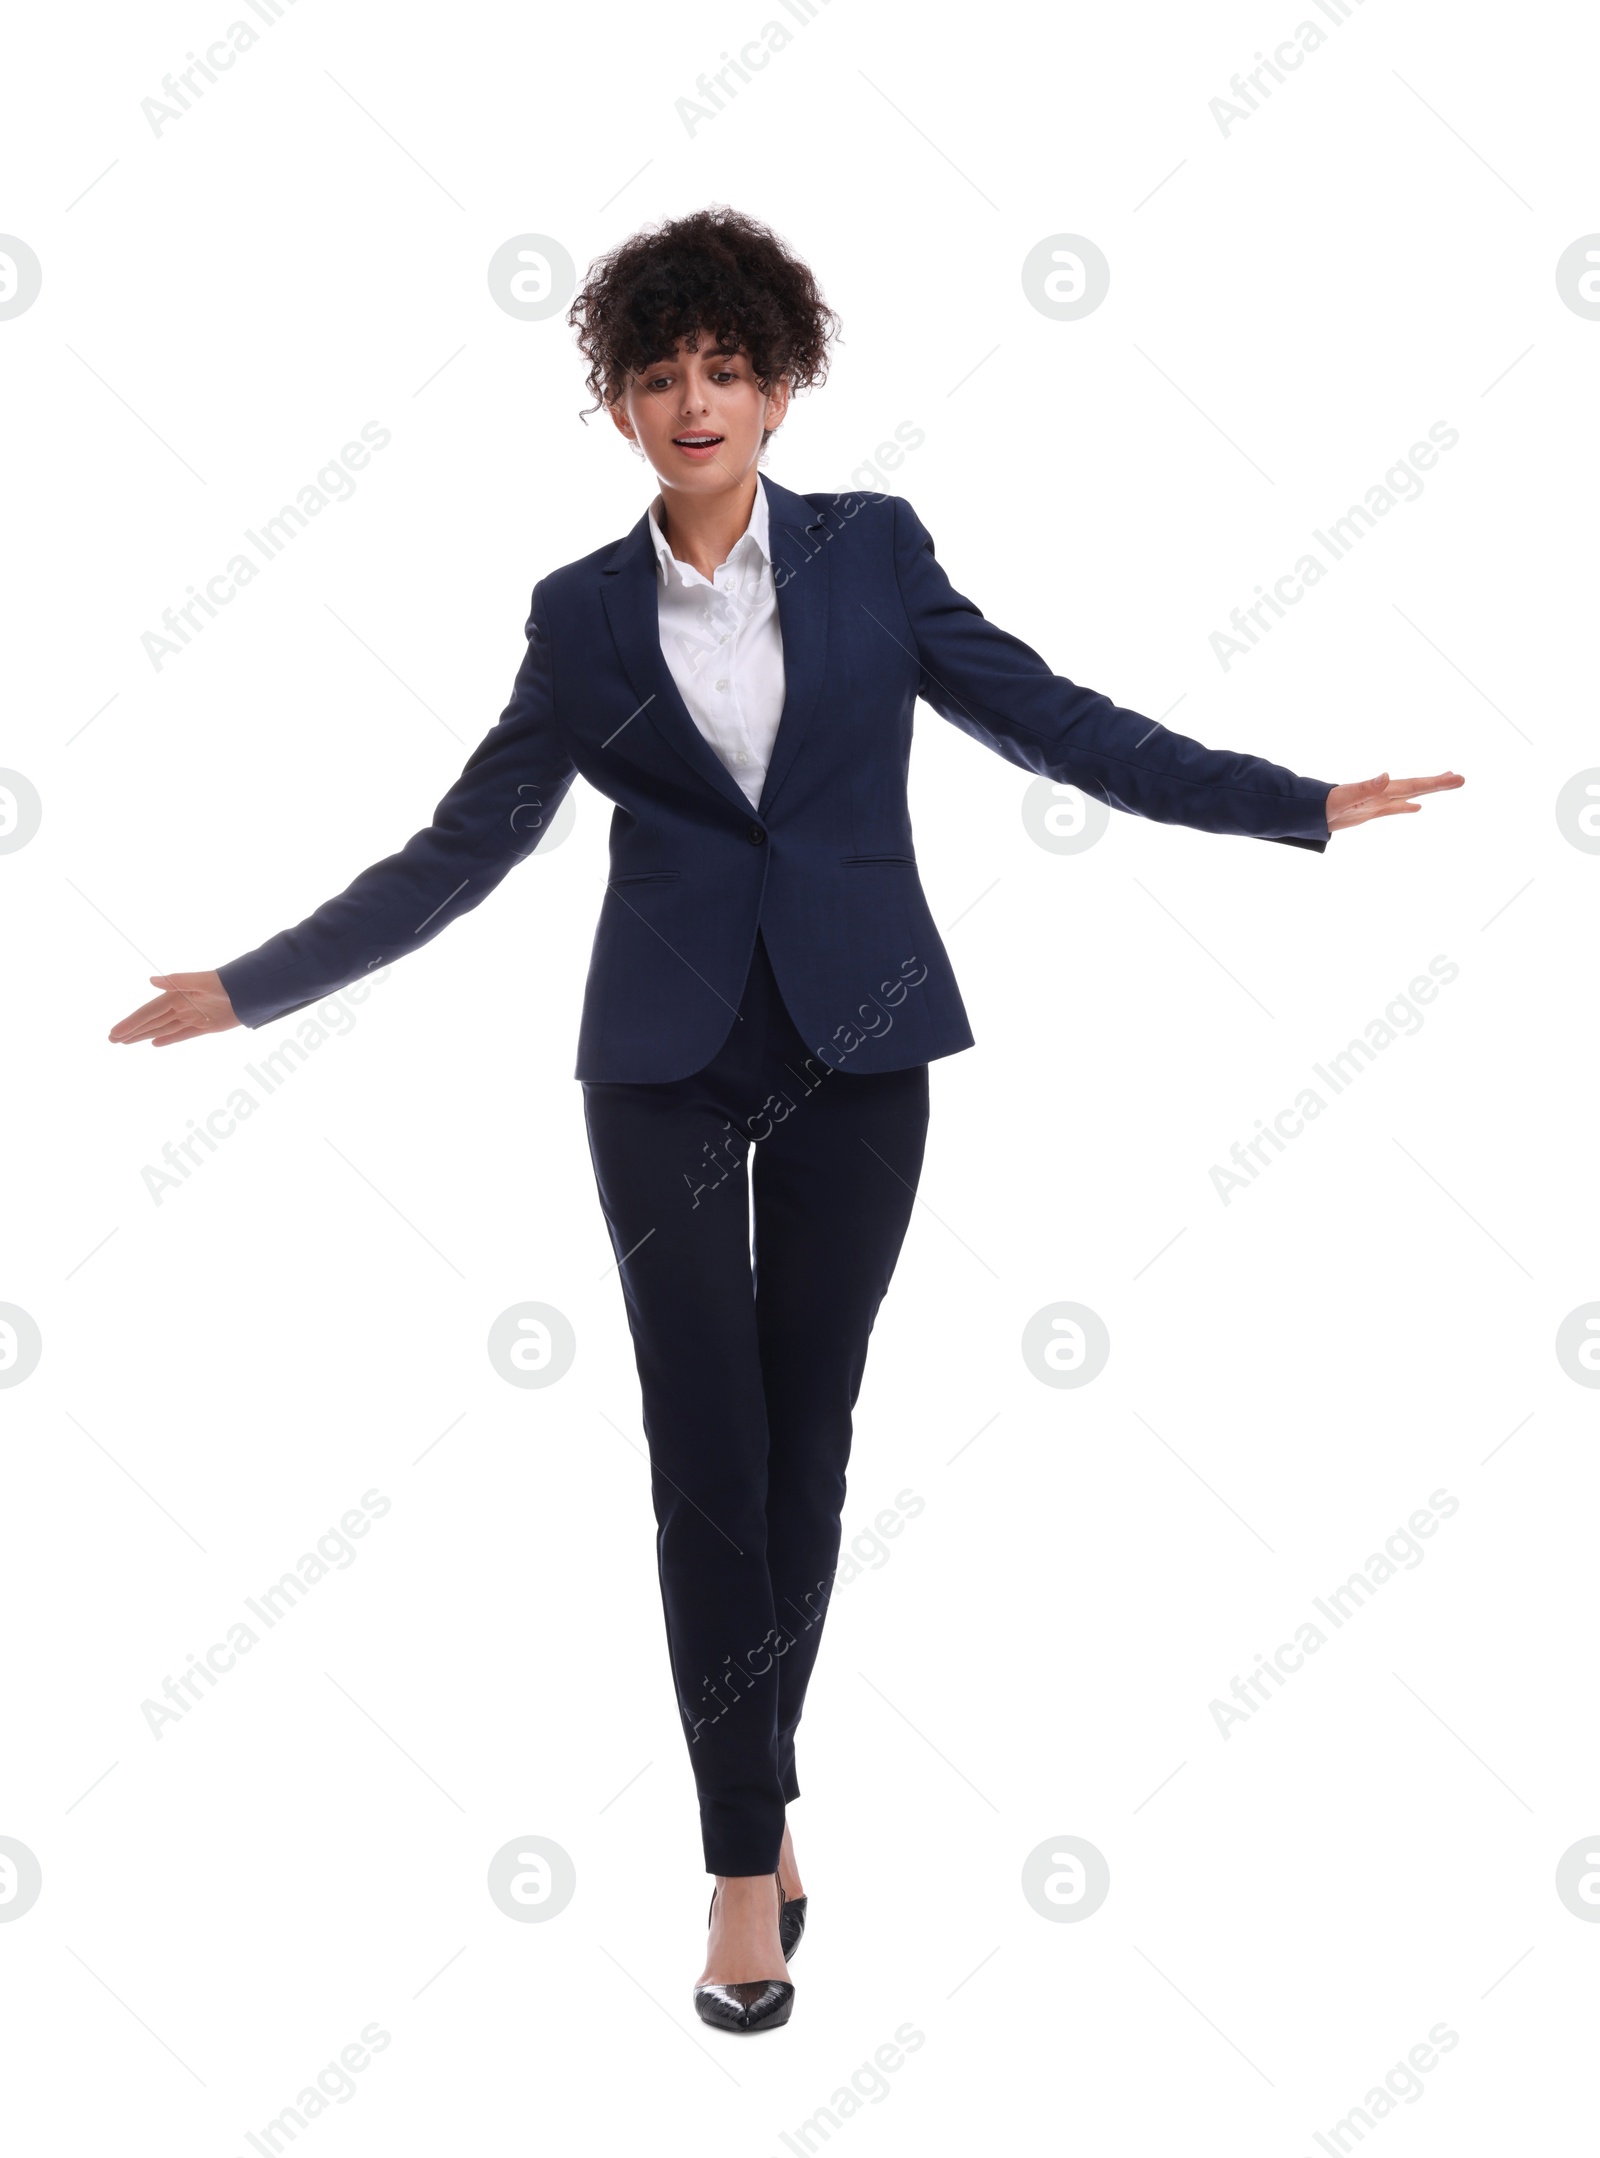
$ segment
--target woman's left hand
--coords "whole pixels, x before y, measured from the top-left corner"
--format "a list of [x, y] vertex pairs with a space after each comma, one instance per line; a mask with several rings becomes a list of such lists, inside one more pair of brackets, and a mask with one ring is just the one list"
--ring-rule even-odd
[[1326, 798], [1325, 813], [1330, 833], [1385, 816], [1416, 813], [1421, 805], [1410, 797], [1464, 786], [1464, 777], [1452, 771], [1429, 777], [1393, 779], [1385, 772], [1370, 780], [1334, 786]]

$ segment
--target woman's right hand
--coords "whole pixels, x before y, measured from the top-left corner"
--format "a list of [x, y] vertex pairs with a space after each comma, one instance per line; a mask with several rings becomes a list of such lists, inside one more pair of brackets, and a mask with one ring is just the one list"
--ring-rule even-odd
[[148, 978], [163, 992], [119, 1021], [111, 1030], [108, 1039], [119, 1044], [150, 1040], [157, 1048], [194, 1037], [221, 1032], [240, 1024], [218, 973], [212, 971], [181, 973]]

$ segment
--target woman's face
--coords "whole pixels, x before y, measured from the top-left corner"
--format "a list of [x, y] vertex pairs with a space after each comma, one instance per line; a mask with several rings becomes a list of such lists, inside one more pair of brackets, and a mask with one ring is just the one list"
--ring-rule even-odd
[[780, 377], [765, 396], [759, 390], [747, 355], [717, 351], [704, 330], [694, 352], [682, 341], [674, 355], [661, 359], [631, 377], [610, 412], [620, 431], [639, 444], [664, 486], [686, 494], [711, 496], [737, 488], [757, 463], [765, 430], [776, 429], [787, 407], [788, 382]]

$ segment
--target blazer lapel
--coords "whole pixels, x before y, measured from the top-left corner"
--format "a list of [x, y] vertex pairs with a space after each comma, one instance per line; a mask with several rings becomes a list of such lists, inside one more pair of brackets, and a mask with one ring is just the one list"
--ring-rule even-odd
[[827, 644], [830, 560], [822, 518], [803, 497], [762, 478], [768, 495], [769, 535], [784, 657], [785, 695], [782, 715], [760, 800], [760, 813], [765, 814], [791, 767], [812, 720], [824, 674]]
[[[748, 798], [699, 730], [682, 699], [659, 643], [658, 570], [647, 511], [619, 544], [601, 572], [602, 600], [624, 669], [641, 708], [638, 714], [706, 783], [747, 817], [751, 814]], [[825, 657], [828, 602], [828, 559], [816, 514], [803, 498], [763, 477], [769, 507], [769, 534], [784, 660], [785, 701], [759, 805], [763, 815], [791, 765], [817, 701]]]
[[644, 720], [713, 789], [749, 816], [749, 801], [696, 726], [683, 701], [660, 646], [657, 596], [659, 572], [647, 523], [648, 509], [601, 572], [602, 599], [622, 663], [640, 707], [633, 721]]

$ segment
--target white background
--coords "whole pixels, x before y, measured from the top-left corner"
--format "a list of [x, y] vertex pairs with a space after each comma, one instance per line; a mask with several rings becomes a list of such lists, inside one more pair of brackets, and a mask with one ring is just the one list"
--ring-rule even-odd
[[[43, 1895], [0, 1939], [6, 2095], [20, 2148], [235, 2154], [372, 2021], [392, 2041], [302, 2138], [314, 2153], [582, 2148], [774, 2155], [906, 2023], [924, 2039], [827, 2146], [1305, 2153], [1440, 2021], [1460, 2040], [1370, 2134], [1384, 2152], [1574, 2146], [1600, 1942], [1556, 1897], [1557, 1859], [1600, 1827], [1593, 1703], [1595, 1397], [1557, 1365], [1556, 1326], [1600, 1291], [1592, 1229], [1593, 857], [1561, 837], [1554, 798], [1597, 755], [1591, 623], [1599, 329], [1560, 302], [1556, 258], [1593, 229], [1593, 25], [1581, 10], [1368, 3], [1226, 137], [1207, 107], [1312, 5], [924, 12], [836, 0], [692, 136], [674, 102], [781, 8], [405, 11], [304, 0], [158, 138], [139, 104], [236, 17], [221, 1], [40, 15], [12, 29], [1, 224], [39, 254], [42, 296], [0, 331], [6, 426], [7, 727], [1, 760], [40, 790], [40, 834], [1, 863], [12, 1048], [4, 1278], [45, 1349], [4, 1405], [6, 1717], [0, 1829], [38, 1854]], [[978, 1047], [938, 1065], [923, 1200], [874, 1336], [851, 1468], [847, 1540], [909, 1487], [926, 1506], [836, 1597], [803, 1732], [796, 1837], [813, 1911], [788, 2029], [745, 2045], [694, 2020], [707, 1881], [665, 1655], [633, 1360], [570, 1077], [608, 810], [580, 781], [572, 837], [414, 958], [159, 1206], [141, 1176], [298, 1021], [154, 1054], [105, 1042], [155, 970], [213, 967], [297, 919], [421, 825], [508, 697], [533, 582], [635, 522], [652, 480], [588, 403], [570, 329], [498, 310], [484, 272], [507, 237], [549, 232], [584, 266], [641, 224], [718, 201], [764, 218], [810, 261], [846, 328], [826, 388], [796, 400], [766, 469], [794, 490], [842, 489], [905, 420], [927, 438], [883, 484], [915, 504], [958, 588], [1067, 674], [1189, 734], [1333, 781], [1457, 768], [1467, 788], [1308, 852], [1116, 818], [1087, 854], [1048, 853], [1023, 828], [1025, 776], [922, 711], [912, 801], [924, 881], [966, 994]], [[159, 673], [139, 640], [371, 419], [394, 436], [359, 482]], [[1224, 672], [1207, 640], [1441, 419], [1460, 444], [1254, 651]], [[339, 1569], [159, 1741], [140, 1709], [372, 1487], [393, 1505]], [[1226, 1739], [1208, 1708], [1441, 1487], [1460, 1509], [1302, 1672]], [[1225, 1207], [1209, 1174], [1441, 953], [1460, 973], [1405, 1037]], [[1056, 232], [1090, 235], [1112, 264], [1108, 301], [1082, 322], [1048, 321], [1023, 295], [1022, 258]], [[529, 1298], [567, 1313], [578, 1357], [546, 1392], [506, 1386], [484, 1353], [495, 1315]], [[571, 1853], [579, 1889], [558, 1920], [514, 1925], [485, 1892], [490, 1856], [530, 1834]], [[1028, 1318], [1063, 1299], [1101, 1314], [1111, 1360], [1081, 1391], [1041, 1386], [1018, 1348]], [[1020, 1892], [1027, 1854], [1071, 1834], [1106, 1854], [1112, 1891], [1090, 1920], [1049, 1924]]]

